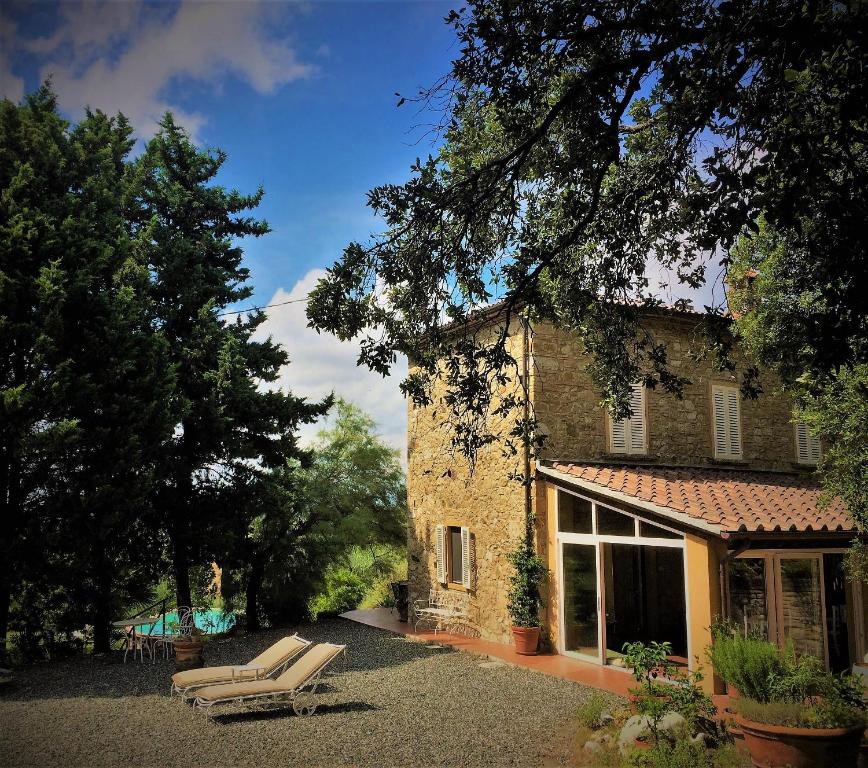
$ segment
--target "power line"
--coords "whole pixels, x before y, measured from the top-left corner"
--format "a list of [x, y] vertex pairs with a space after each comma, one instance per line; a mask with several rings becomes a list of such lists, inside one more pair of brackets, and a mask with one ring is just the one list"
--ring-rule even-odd
[[267, 305], [250, 307], [245, 309], [228, 311], [222, 312], [217, 314], [218, 317], [248, 313], [295, 303], [307, 302], [310, 297], [306, 296], [305, 297]]

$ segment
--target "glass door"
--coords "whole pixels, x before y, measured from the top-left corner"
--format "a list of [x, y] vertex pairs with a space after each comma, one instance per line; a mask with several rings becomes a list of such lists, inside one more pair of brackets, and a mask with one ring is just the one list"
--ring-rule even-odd
[[597, 546], [593, 544], [580, 544], [563, 542], [561, 546], [561, 559], [563, 579], [562, 598], [562, 634], [564, 651], [600, 660], [600, 631], [599, 616]]
[[811, 654], [828, 664], [825, 639], [826, 626], [823, 593], [824, 588], [822, 554], [776, 554], [774, 558], [775, 576], [777, 587], [777, 631], [779, 644], [784, 645], [791, 640], [797, 654]]

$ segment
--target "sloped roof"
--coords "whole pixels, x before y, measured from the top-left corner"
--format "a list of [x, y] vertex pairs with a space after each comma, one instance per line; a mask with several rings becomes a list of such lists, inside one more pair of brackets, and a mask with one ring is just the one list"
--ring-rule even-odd
[[822, 492], [814, 476], [806, 473], [781, 473], [713, 468], [596, 465], [555, 461], [546, 465], [565, 479], [574, 478], [587, 486], [598, 488], [601, 493], [615, 493], [624, 500], [647, 504], [682, 515], [722, 534], [741, 532], [818, 532], [855, 530], [842, 499], [836, 497], [824, 508], [819, 508], [819, 500]]

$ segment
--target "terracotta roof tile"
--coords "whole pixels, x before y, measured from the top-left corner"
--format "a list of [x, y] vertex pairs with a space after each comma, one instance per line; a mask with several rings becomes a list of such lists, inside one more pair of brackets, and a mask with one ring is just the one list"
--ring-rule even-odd
[[642, 501], [655, 504], [719, 526], [722, 532], [775, 531], [848, 531], [854, 528], [843, 501], [836, 496], [825, 508], [819, 508], [821, 489], [812, 475], [709, 468], [675, 468], [644, 466], [614, 466], [553, 462], [550, 468], [600, 486], [601, 490], [617, 491]]

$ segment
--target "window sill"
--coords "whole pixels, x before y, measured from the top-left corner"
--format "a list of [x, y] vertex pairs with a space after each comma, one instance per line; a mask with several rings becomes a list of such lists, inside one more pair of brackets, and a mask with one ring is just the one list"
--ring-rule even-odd
[[708, 461], [711, 465], [724, 467], [728, 466], [733, 467], [738, 467], [742, 468], [750, 466], [750, 462], [743, 459], [732, 459], [709, 457]]
[[640, 454], [636, 453], [632, 454], [622, 453], [603, 453], [602, 458], [606, 461], [617, 461], [635, 463], [657, 463], [659, 459], [656, 455], [645, 453]]

